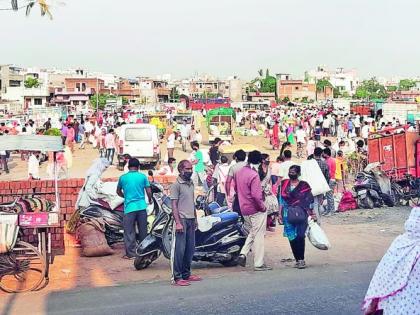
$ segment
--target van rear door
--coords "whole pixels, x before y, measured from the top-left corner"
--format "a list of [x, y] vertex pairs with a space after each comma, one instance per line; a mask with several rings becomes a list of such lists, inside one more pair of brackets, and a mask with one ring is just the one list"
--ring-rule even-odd
[[154, 143], [153, 139], [152, 130], [149, 126], [135, 126], [128, 128], [126, 128], [124, 138], [124, 153], [129, 154], [133, 157], [153, 157], [154, 153]]

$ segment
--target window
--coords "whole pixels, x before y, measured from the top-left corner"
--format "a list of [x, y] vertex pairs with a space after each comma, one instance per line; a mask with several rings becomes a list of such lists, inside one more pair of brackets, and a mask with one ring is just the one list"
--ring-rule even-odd
[[40, 98], [34, 98], [34, 105], [42, 105], [42, 99]]
[[79, 106], [79, 101], [73, 101], [73, 105], [77, 106], [78, 104]]
[[9, 83], [9, 87], [20, 87], [21, 85], [21, 81], [15, 80], [10, 80]]
[[80, 91], [81, 88], [80, 83], [76, 83], [76, 90], [79, 91]]
[[297, 86], [296, 85], [295, 90], [299, 90], [299, 87]]
[[128, 141], [148, 141], [152, 140], [152, 137], [151, 130], [147, 128], [128, 128], [130, 129], [126, 129], [125, 136], [125, 140]]
[[82, 91], [86, 91], [86, 84], [84, 83], [82, 83]]

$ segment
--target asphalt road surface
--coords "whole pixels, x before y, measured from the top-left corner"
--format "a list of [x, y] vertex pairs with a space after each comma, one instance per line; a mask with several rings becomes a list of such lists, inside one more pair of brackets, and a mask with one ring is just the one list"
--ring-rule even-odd
[[45, 304], [45, 314], [138, 314], [360, 314], [361, 303], [377, 263], [369, 263], [345, 265], [315, 267], [304, 270], [288, 269], [283, 269], [264, 272], [244, 272], [218, 278], [211, 278], [199, 283], [195, 283], [189, 287], [172, 287], [167, 282], [141, 283], [111, 287], [67, 291], [50, 293]]

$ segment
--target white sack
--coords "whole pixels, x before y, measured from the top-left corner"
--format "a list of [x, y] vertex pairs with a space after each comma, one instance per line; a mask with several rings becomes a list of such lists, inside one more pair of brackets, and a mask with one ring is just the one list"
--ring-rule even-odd
[[310, 186], [312, 190], [312, 195], [315, 196], [326, 193], [331, 190], [316, 160], [312, 159], [313, 160], [306, 160], [301, 163], [301, 173], [300, 180], [306, 181]]

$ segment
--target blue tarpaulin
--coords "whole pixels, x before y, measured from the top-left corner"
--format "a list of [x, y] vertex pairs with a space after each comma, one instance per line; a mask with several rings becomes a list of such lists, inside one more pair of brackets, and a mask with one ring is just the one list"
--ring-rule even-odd
[[5, 135], [0, 137], [0, 151], [9, 150], [7, 151], [18, 150], [36, 151], [49, 152], [58, 152], [64, 150], [61, 137], [56, 136], [34, 135]]

